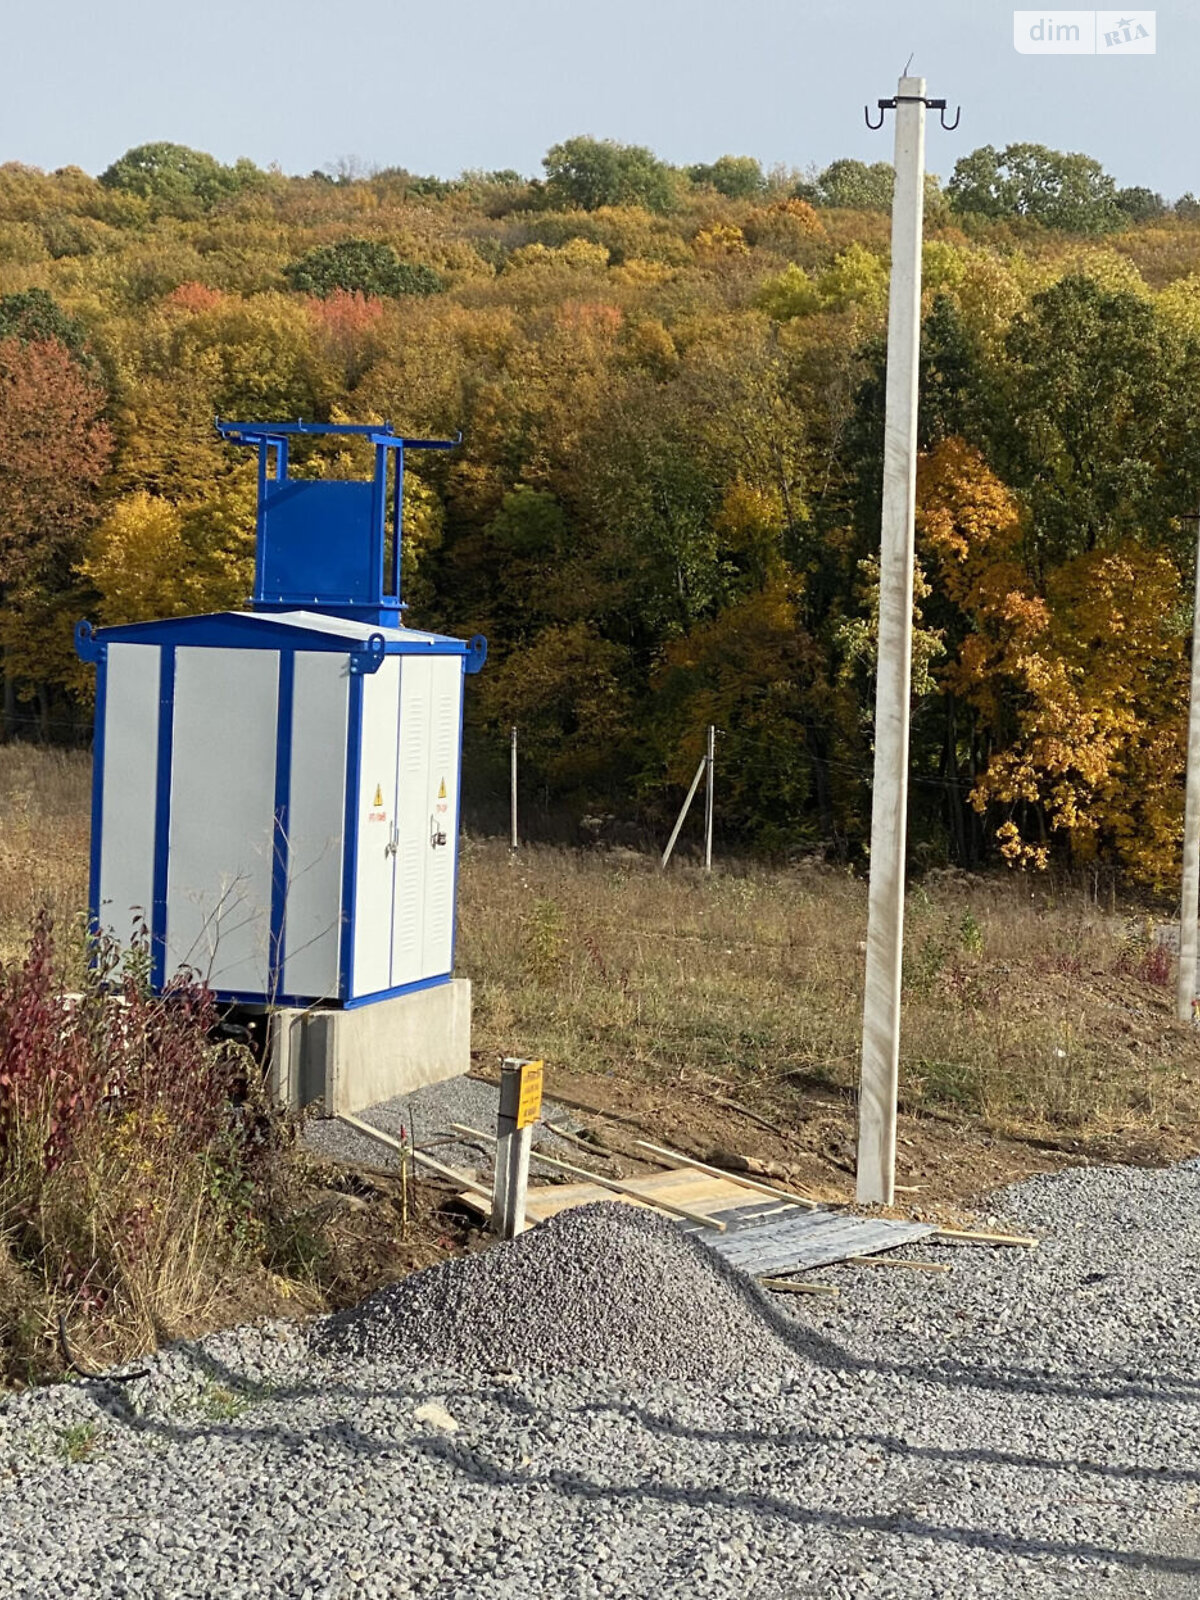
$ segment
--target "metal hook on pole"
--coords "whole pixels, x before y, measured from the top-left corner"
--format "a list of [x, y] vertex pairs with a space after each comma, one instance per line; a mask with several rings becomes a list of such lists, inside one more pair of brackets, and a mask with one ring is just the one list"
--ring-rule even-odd
[[938, 99], [898, 94], [896, 97], [878, 100], [877, 104], [879, 113], [878, 120], [873, 122], [870, 115], [869, 107], [863, 107], [867, 127], [876, 132], [883, 124], [885, 110], [894, 109], [901, 104], [922, 103], [928, 110], [938, 110], [941, 126], [946, 131], [954, 131], [958, 127], [961, 117], [961, 105], [956, 108], [955, 117], [952, 123], [946, 120], [947, 103], [945, 99]]

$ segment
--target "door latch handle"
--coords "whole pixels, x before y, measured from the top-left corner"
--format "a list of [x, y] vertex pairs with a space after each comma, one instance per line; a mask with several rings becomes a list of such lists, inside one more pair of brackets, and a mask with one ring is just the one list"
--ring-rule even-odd
[[439, 825], [436, 816], [431, 816], [431, 824], [430, 843], [432, 848], [444, 847], [447, 842], [447, 836], [445, 832]]

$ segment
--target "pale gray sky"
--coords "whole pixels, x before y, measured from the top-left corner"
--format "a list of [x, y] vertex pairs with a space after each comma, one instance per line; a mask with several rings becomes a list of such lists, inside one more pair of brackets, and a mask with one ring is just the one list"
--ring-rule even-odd
[[930, 128], [929, 168], [947, 176], [958, 156], [982, 144], [1027, 140], [1094, 155], [1124, 184], [1145, 183], [1173, 199], [1188, 188], [1200, 193], [1200, 99], [1193, 84], [1200, 61], [1200, 4], [1186, 0], [1158, 10], [1158, 55], [1129, 58], [1019, 56], [1012, 44], [1012, 8], [992, 0], [510, 0], [463, 0], [441, 8], [394, 0], [360, 8], [303, 0], [176, 5], [170, 0], [45, 0], [8, 9], [4, 31], [7, 70], [0, 95], [0, 159], [98, 172], [129, 146], [161, 138], [299, 173], [346, 158], [449, 176], [466, 167], [511, 168], [534, 174], [548, 145], [578, 132], [646, 144], [672, 162], [701, 161], [729, 152], [802, 167], [844, 155], [890, 159], [890, 128], [873, 136], [863, 127], [862, 102], [890, 94], [910, 52], [931, 93], [963, 104], [961, 128], [952, 135]]

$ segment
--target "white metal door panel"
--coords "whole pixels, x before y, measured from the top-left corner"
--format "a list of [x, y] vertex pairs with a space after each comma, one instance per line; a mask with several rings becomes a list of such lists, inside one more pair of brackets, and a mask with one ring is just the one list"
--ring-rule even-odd
[[425, 906], [425, 877], [431, 854], [428, 783], [433, 658], [412, 655], [402, 657], [397, 790], [396, 874], [392, 937], [391, 986], [411, 984], [425, 977], [423, 925]]
[[338, 989], [341, 924], [341, 897], [349, 672], [349, 655], [301, 651], [295, 657], [287, 833], [287, 883], [284, 934], [283, 994], [296, 997], [319, 998], [336, 995]]
[[390, 955], [395, 853], [390, 849], [395, 818], [398, 719], [400, 678], [398, 657], [389, 655], [375, 673], [363, 677], [361, 754], [359, 771], [351, 996], [358, 997], [386, 990], [390, 985]]
[[461, 709], [463, 677], [461, 657], [437, 656], [429, 660], [432, 674], [428, 779], [429, 850], [424, 881], [423, 977], [435, 977], [451, 972], [454, 928]]
[[176, 652], [166, 944], [166, 975], [189, 965], [217, 991], [269, 993], [270, 933], [278, 683], [278, 656], [274, 651], [181, 647]]
[[135, 922], [144, 921], [148, 929], [152, 913], [161, 649], [156, 645], [112, 644], [107, 648], [103, 741], [100, 863], [98, 891], [99, 922], [124, 944], [129, 944]]

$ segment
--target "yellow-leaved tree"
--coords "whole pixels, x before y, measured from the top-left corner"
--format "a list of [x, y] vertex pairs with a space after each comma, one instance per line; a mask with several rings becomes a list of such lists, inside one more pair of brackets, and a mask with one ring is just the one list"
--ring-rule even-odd
[[253, 540], [242, 537], [230, 542], [201, 538], [198, 513], [191, 518], [171, 502], [139, 490], [116, 501], [90, 536], [78, 573], [98, 591], [100, 621], [109, 625], [237, 607], [247, 602], [253, 582]]
[[936, 589], [949, 608], [950, 658], [937, 674], [945, 691], [970, 709], [972, 735], [972, 803], [994, 821], [1001, 852], [1013, 864], [1046, 866], [1054, 835], [1064, 838], [1077, 861], [1112, 856], [1143, 881], [1161, 881], [1173, 874], [1178, 849], [1186, 676], [1179, 572], [1167, 554], [1129, 541], [1109, 550], [1092, 549], [1049, 571], [1042, 592], [1037, 592], [1022, 561], [1022, 516], [1016, 499], [976, 451], [959, 438], [949, 438], [922, 459], [919, 470], [917, 527]]

